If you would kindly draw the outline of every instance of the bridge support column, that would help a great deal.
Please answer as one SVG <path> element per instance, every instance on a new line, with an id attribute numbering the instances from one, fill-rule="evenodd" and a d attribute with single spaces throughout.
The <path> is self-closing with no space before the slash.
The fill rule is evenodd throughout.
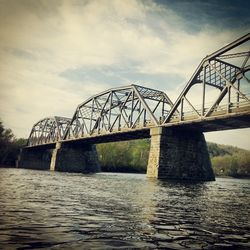
<path id="1" fill-rule="evenodd" d="M 18 158 L 16 163 L 16 167 L 26 168 L 30 169 L 49 170 L 54 171 L 71 172 L 94 173 L 100 171 L 100 167 L 96 150 L 95 145 L 89 144 L 68 144 L 60 142 L 57 142 L 54 149 L 50 149 L 42 147 L 37 147 L 23 148 Z"/>
<path id="2" fill-rule="evenodd" d="M 203 133 L 198 131 L 184 130 L 169 128 L 156 127 L 151 129 L 150 133 L 151 137 L 151 144 L 147 169 L 147 176 L 151 178 L 168 179 L 191 180 L 195 180 L 210 181 L 215 180 L 214 174 L 212 169 L 205 139 Z"/>
<path id="3" fill-rule="evenodd" d="M 55 168 L 57 157 L 58 150 L 60 150 L 61 146 L 61 142 L 57 142 L 55 148 L 56 149 L 53 149 L 51 157 L 50 168 L 51 171 L 54 171 L 55 169 Z"/>
<path id="4" fill-rule="evenodd" d="M 50 164 L 51 160 L 52 150 L 47 148 L 39 148 L 33 147 L 35 148 L 25 148 L 21 149 L 20 153 L 16 162 L 16 167 L 32 169 L 45 170 L 51 169 L 50 168 Z"/>
<path id="5" fill-rule="evenodd" d="M 100 167 L 98 157 L 95 145 L 91 144 L 62 143 L 58 143 L 56 147 L 53 152 L 51 162 L 50 169 L 53 170 L 67 172 L 74 172 L 91 173 L 100 172 Z"/>

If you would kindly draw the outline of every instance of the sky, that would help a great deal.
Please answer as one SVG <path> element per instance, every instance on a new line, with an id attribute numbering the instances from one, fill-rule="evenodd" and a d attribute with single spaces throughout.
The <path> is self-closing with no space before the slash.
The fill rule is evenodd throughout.
<path id="1" fill-rule="evenodd" d="M 206 1 L 194 0 L 106 0 L 0 0 L 0 117 L 6 127 L 11 129 L 16 136 L 27 138 L 34 123 L 42 118 L 55 115 L 68 117 L 72 117 L 77 105 L 91 96 L 107 89 L 124 85 L 137 84 L 165 91 L 170 98 L 174 102 L 203 57 L 224 46 L 228 43 L 249 32 L 250 22 L 249 10 L 250 2 L 243 0 L 234 1 L 228 0 L 210 0 Z M 242 129 L 219 132 L 211 132 L 205 134 L 207 141 L 233 145 L 244 148 L 250 149 L 250 129 Z"/>

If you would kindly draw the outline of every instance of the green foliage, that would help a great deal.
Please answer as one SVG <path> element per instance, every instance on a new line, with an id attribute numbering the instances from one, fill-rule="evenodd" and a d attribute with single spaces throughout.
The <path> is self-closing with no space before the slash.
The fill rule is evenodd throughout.
<path id="1" fill-rule="evenodd" d="M 97 145 L 97 149 L 103 171 L 122 172 L 134 172 L 145 173 L 147 165 L 150 143 L 149 138 L 144 140 L 130 141 L 123 142 L 109 143 Z M 250 152 L 246 150 L 240 149 L 236 147 L 229 146 L 212 143 L 207 143 L 208 149 L 211 159 L 213 168 L 216 175 L 217 176 L 250 177 Z"/>
<path id="2" fill-rule="evenodd" d="M 208 141 L 207 145 L 210 156 L 211 157 L 221 156 L 226 155 L 231 155 L 245 150 L 241 149 L 240 149 L 236 147 L 225 145 L 218 144 L 209 142 Z"/>
<path id="3" fill-rule="evenodd" d="M 143 139 L 145 140 L 129 141 L 101 144 L 97 145 L 97 149 L 102 168 L 103 171 L 114 172 L 137 172 L 142 173 L 146 172 L 146 168 L 147 164 L 149 149 L 150 144 L 148 139 Z"/>
<path id="4" fill-rule="evenodd" d="M 250 177 L 250 152 L 246 150 L 235 147 L 225 145 L 221 145 L 213 143 L 207 143 L 212 163 L 213 168 L 216 175 L 217 176 L 221 176 L 244 177 Z"/>
<path id="5" fill-rule="evenodd" d="M 212 163 L 214 171 L 217 176 L 222 176 L 243 177 L 250 177 L 250 154 L 248 151 L 242 150 L 241 152 L 235 153 L 231 155 L 219 156 L 213 157 L 212 159 Z"/>
<path id="6" fill-rule="evenodd" d="M 210 155 L 210 157 L 222 156 L 228 153 L 228 151 L 222 148 L 222 147 L 215 143 L 207 143 L 208 150 Z"/>
<path id="7" fill-rule="evenodd" d="M 0 122 L 0 165 L 3 166 L 15 166 L 15 162 L 20 149 L 22 147 L 26 144 L 27 140 L 25 139 L 16 139 L 14 135 L 11 130 L 12 129 L 6 129 L 1 121 Z"/>

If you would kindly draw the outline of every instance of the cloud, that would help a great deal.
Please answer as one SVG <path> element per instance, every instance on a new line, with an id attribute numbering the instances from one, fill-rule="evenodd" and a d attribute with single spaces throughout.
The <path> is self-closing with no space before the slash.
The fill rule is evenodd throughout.
<path id="1" fill-rule="evenodd" d="M 157 3 L 168 8 L 170 8 L 175 12 L 182 16 L 185 21 L 186 25 L 194 32 L 201 31 L 204 27 L 208 25 L 212 26 L 216 26 L 218 30 L 222 30 L 226 27 L 230 27 L 236 29 L 249 26 L 250 20 L 249 14 L 248 12 L 250 5 L 248 1 L 243 1 L 241 0 L 237 1 L 219 0 L 221 1 L 213 0 L 207 1 L 205 2 L 201 0 L 174 0 L 176 1 L 168 0 L 156 0 Z"/>
<path id="2" fill-rule="evenodd" d="M 17 136 L 28 136 L 30 129 L 35 121 L 45 116 L 57 115 L 72 116 L 77 105 L 92 95 L 111 87 L 129 84 L 134 82 L 163 90 L 174 100 L 178 95 L 193 72 L 203 57 L 238 37 L 246 32 L 245 26 L 235 29 L 228 27 L 219 30 L 208 23 L 201 25 L 202 29 L 193 30 L 194 22 L 186 22 L 182 12 L 178 13 L 170 4 L 163 5 L 150 0 L 143 1 L 137 0 L 94 0 L 88 1 L 81 0 L 63 1 L 55 0 L 51 1 L 41 0 L 34 1 L 24 0 L 5 0 L 0 2 L 0 84 L 1 88 L 0 113 L 1 117 L 7 126 L 12 128 Z"/>

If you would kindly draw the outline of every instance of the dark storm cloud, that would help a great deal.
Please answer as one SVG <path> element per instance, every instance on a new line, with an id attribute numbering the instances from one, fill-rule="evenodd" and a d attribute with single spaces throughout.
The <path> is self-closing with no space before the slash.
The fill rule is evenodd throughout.
<path id="1" fill-rule="evenodd" d="M 250 28 L 250 14 L 249 16 L 250 3 L 249 1 L 241 0 L 211 0 L 207 1 L 199 0 L 174 0 L 176 1 L 168 0 L 155 0 L 155 2 L 161 5 L 171 9 L 177 13 L 185 19 L 186 24 L 191 30 L 195 31 L 199 31 L 206 25 L 214 26 L 216 28 L 223 28 L 227 27 L 238 28 Z"/>

